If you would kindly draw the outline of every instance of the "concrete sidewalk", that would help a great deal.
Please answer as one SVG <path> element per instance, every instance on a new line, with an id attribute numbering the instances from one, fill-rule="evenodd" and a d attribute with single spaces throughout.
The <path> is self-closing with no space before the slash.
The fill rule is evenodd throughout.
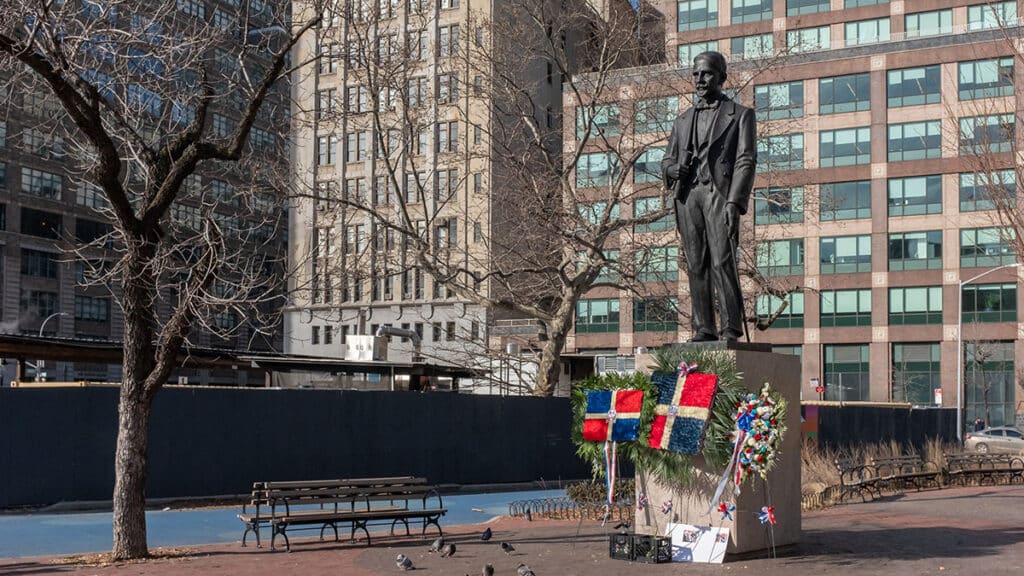
<path id="1" fill-rule="evenodd" d="M 477 537 L 483 525 L 457 527 L 445 532 L 459 545 L 454 559 L 427 554 L 427 542 L 417 538 L 378 539 L 371 548 L 356 544 L 297 540 L 291 554 L 222 544 L 175 550 L 177 557 L 111 566 L 60 565 L 55 558 L 25 558 L 0 562 L 0 574 L 16 576 L 50 574 L 178 576 L 201 575 L 234 575 L 263 576 L 291 574 L 345 576 L 396 575 L 394 556 L 400 552 L 412 558 L 420 575 L 478 575 L 484 563 L 493 563 L 497 576 L 513 575 L 520 561 L 529 564 L 539 576 L 616 576 L 626 574 L 719 574 L 723 571 L 767 575 L 805 576 L 827 574 L 867 576 L 927 574 L 1000 576 L 1021 574 L 1024 563 L 1024 486 L 958 488 L 913 493 L 865 504 L 852 504 L 804 514 L 802 545 L 778 557 L 728 562 L 722 566 L 633 564 L 608 559 L 606 529 L 589 522 L 528 521 L 506 517 L 489 524 L 496 533 L 491 543 L 481 543 Z M 514 556 L 506 556 L 496 543 L 504 539 L 517 547 Z"/>

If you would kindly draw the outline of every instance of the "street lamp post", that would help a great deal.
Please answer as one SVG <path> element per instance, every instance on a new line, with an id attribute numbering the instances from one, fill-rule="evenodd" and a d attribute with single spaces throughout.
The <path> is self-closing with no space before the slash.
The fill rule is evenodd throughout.
<path id="1" fill-rule="evenodd" d="M 38 336 L 40 339 L 43 335 L 44 328 L 48 321 L 56 317 L 69 315 L 65 312 L 57 312 L 50 315 L 44 319 L 39 328 Z M 40 370 L 44 364 L 42 359 L 37 361 L 36 370 L 35 381 L 40 381 Z"/>
<path id="2" fill-rule="evenodd" d="M 958 283 L 957 320 L 958 320 L 957 339 L 958 348 L 957 353 L 957 436 L 959 443 L 963 443 L 964 416 L 963 403 L 963 370 L 963 358 L 965 353 L 963 349 L 962 334 L 963 325 L 962 310 L 963 288 L 972 282 L 999 270 L 1013 268 L 1020 268 L 1024 263 L 1012 263 L 999 266 L 986 271 Z"/>

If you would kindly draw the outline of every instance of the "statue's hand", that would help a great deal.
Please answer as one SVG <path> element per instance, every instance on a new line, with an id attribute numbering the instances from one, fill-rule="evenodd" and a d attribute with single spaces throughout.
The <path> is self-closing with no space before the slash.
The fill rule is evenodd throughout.
<path id="1" fill-rule="evenodd" d="M 679 164 L 672 164 L 666 168 L 666 174 L 670 179 L 675 180 L 681 180 L 689 174 L 689 171 L 687 167 L 684 167 Z"/>
<path id="2" fill-rule="evenodd" d="M 725 209 L 725 226 L 730 236 L 734 236 L 737 234 L 740 219 L 739 208 L 735 203 L 727 203 Z"/>

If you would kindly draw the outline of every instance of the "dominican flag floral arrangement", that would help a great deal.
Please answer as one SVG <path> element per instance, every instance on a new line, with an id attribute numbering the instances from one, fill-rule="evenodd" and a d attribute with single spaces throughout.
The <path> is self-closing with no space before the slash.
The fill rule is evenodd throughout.
<path id="1" fill-rule="evenodd" d="M 649 446 L 653 448 L 693 455 L 700 453 L 708 423 L 709 415 L 716 395 L 718 380 L 717 375 L 697 373 L 698 365 L 681 362 L 677 369 L 676 378 L 667 378 L 663 376 L 654 380 L 659 392 L 654 418 L 650 429 Z"/>
<path id="2" fill-rule="evenodd" d="M 617 442 L 638 440 L 639 435 L 640 421 L 644 397 L 643 390 L 635 389 L 587 391 L 587 403 L 583 426 L 583 440 L 589 441 L 605 442 L 604 448 L 607 492 L 607 502 L 610 507 L 614 502 L 614 492 L 617 463 Z"/>

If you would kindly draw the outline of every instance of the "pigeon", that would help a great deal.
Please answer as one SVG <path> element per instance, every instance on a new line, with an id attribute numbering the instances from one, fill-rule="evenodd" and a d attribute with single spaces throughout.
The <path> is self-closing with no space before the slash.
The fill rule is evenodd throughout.
<path id="1" fill-rule="evenodd" d="M 492 536 L 492 531 L 490 527 L 489 527 L 485 529 L 480 538 L 480 540 L 485 542 L 490 540 Z"/>
<path id="2" fill-rule="evenodd" d="M 442 548 L 440 553 L 441 557 L 449 557 L 454 555 L 456 551 L 456 545 L 453 543 L 448 543 Z"/>
<path id="3" fill-rule="evenodd" d="M 493 564 L 486 564 L 483 568 L 481 572 L 481 576 L 493 576 L 494 574 L 494 569 L 492 565 Z"/>
<path id="4" fill-rule="evenodd" d="M 509 543 L 505 542 L 500 542 L 500 546 L 504 552 L 508 555 L 512 555 L 510 554 L 515 550 L 514 546 Z"/>
<path id="5" fill-rule="evenodd" d="M 445 541 L 443 537 L 439 537 L 435 540 L 434 540 L 430 547 L 429 553 L 440 552 L 445 545 Z"/>
<path id="6" fill-rule="evenodd" d="M 523 563 L 520 563 L 517 569 L 517 576 L 536 576 L 535 574 L 529 566 Z"/>
<path id="7" fill-rule="evenodd" d="M 397 567 L 403 570 L 410 570 L 414 569 L 411 559 L 402 554 L 398 554 L 396 558 L 396 563 Z"/>

